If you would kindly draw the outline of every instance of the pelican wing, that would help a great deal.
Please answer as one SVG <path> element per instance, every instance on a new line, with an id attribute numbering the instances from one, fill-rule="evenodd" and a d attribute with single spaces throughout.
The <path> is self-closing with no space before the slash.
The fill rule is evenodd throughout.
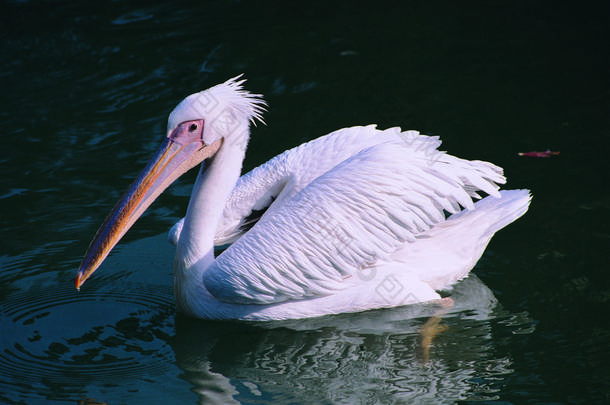
<path id="1" fill-rule="evenodd" d="M 434 150 L 440 143 L 437 138 L 420 135 L 417 131 L 401 132 L 399 127 L 391 128 L 383 131 L 377 130 L 375 125 L 345 128 L 286 151 L 240 177 L 224 208 L 222 217 L 215 235 L 215 246 L 221 246 L 233 243 L 247 232 L 269 211 L 282 205 L 315 179 L 333 168 L 339 163 L 368 147 L 392 140 L 412 143 L 414 147 L 421 148 L 422 144 Z M 184 219 L 180 219 L 171 229 L 169 235 L 169 242 L 176 246 L 183 226 Z"/>
<path id="2" fill-rule="evenodd" d="M 439 140 L 409 132 L 409 138 L 399 137 L 362 149 L 313 180 L 306 186 L 265 215 L 254 227 L 227 249 L 204 274 L 204 285 L 218 299 L 231 303 L 268 304 L 328 295 L 358 282 L 357 272 L 388 257 L 406 243 L 414 242 L 420 234 L 445 220 L 445 212 L 456 213 L 463 209 L 474 209 L 473 198 L 477 198 L 479 190 L 491 195 L 499 196 L 497 183 L 505 183 L 501 168 L 486 162 L 463 160 L 438 151 Z"/>

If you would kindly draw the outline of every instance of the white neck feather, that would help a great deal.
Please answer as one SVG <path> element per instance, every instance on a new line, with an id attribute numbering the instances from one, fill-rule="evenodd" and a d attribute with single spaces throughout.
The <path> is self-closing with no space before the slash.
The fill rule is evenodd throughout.
<path id="1" fill-rule="evenodd" d="M 182 231 L 177 245 L 174 263 L 174 286 L 179 308 L 187 312 L 194 300 L 202 295 L 200 290 L 204 289 L 202 275 L 214 263 L 214 237 L 220 221 L 226 202 L 240 175 L 245 149 L 225 141 L 211 161 L 203 163 L 193 189 Z"/>
<path id="2" fill-rule="evenodd" d="M 195 119 L 205 118 L 203 141 L 211 145 L 222 138 L 222 144 L 211 161 L 203 163 L 192 193 L 184 223 L 177 245 L 174 267 L 174 285 L 178 307 L 186 312 L 194 313 L 196 304 L 204 296 L 209 296 L 203 284 L 203 274 L 214 262 L 214 237 L 223 213 L 224 207 L 241 174 L 242 164 L 249 136 L 249 123 L 262 122 L 262 114 L 266 105 L 261 96 L 247 92 L 242 86 L 244 80 L 238 76 L 212 88 L 189 96 L 178 105 L 170 115 L 168 122 L 169 132 L 180 123 Z"/>

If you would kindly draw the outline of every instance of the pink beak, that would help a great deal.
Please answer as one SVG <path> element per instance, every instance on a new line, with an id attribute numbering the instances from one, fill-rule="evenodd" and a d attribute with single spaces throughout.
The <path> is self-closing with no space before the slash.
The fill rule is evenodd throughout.
<path id="1" fill-rule="evenodd" d="M 117 203 L 97 232 L 86 253 L 80 265 L 75 281 L 75 285 L 77 289 L 92 275 L 123 236 L 148 207 L 168 186 L 184 173 L 215 154 L 220 147 L 221 141 L 217 141 L 210 145 L 206 145 L 202 139 L 204 126 L 204 119 L 182 122 L 168 136 L 163 142 L 149 163 Z"/>

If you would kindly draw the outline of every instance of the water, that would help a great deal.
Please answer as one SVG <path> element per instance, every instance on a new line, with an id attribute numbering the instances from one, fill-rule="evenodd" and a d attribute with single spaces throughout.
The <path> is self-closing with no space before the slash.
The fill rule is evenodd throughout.
<path id="1" fill-rule="evenodd" d="M 604 403 L 610 401 L 608 244 L 610 196 L 607 187 L 610 90 L 608 68 L 609 11 L 606 3 L 537 5 L 526 1 L 432 2 L 310 2 L 301 6 L 269 1 L 239 3 L 180 1 L 164 4 L 131 0 L 110 2 L 8 1 L 0 5 L 0 73 L 2 134 L 0 192 L 0 403 L 202 403 L 563 403 Z M 268 126 L 254 129 L 244 168 L 249 169 L 286 149 L 343 126 L 376 123 L 383 128 L 397 125 L 443 136 L 443 148 L 461 157 L 489 160 L 504 167 L 511 188 L 530 187 L 535 197 L 529 213 L 494 238 L 472 277 L 456 288 L 456 306 L 441 318 L 446 331 L 437 335 L 426 361 L 418 331 L 437 309 L 424 305 L 283 324 L 259 325 L 195 321 L 175 315 L 171 285 L 173 248 L 165 242 L 167 229 L 184 214 L 194 174 L 185 175 L 156 202 L 79 294 L 71 284 L 83 252 L 108 211 L 155 150 L 165 130 L 167 114 L 184 96 L 244 72 L 250 90 L 264 94 L 271 107 L 265 117 Z M 551 148 L 562 153 L 550 159 L 519 158 L 516 153 Z"/>

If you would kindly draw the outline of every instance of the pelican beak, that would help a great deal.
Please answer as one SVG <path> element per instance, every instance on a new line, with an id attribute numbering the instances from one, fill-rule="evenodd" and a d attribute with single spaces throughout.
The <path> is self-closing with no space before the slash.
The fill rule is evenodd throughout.
<path id="1" fill-rule="evenodd" d="M 80 265 L 75 281 L 75 285 L 77 289 L 88 279 L 101 264 L 112 249 L 140 216 L 161 193 L 174 181 L 184 173 L 206 159 L 213 156 L 218 150 L 223 140 L 219 140 L 207 146 L 203 140 L 204 119 L 182 122 L 165 139 L 152 159 L 115 206 L 97 232 L 86 253 Z"/>

